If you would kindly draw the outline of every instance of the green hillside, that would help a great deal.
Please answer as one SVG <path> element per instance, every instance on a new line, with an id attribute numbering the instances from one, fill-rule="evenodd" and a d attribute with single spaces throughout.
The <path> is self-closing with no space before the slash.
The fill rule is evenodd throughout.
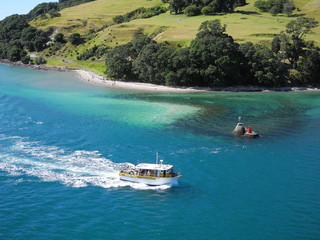
<path id="1" fill-rule="evenodd" d="M 261 13 L 254 6 L 255 0 L 247 0 L 247 5 L 236 8 L 234 13 L 222 14 L 211 16 L 206 16 L 202 15 L 193 17 L 188 17 L 182 14 L 176 15 L 168 12 L 146 19 L 138 19 L 119 24 L 114 24 L 113 17 L 127 13 L 141 7 L 149 8 L 156 6 L 169 6 L 158 0 L 134 0 L 129 3 L 124 0 L 97 0 L 92 2 L 79 5 L 74 7 L 63 9 L 60 17 L 49 19 L 36 19 L 29 23 L 39 29 L 47 29 L 52 26 L 58 32 L 63 33 L 66 37 L 71 34 L 77 32 L 86 37 L 86 43 L 75 47 L 68 42 L 62 49 L 58 49 L 53 56 L 48 55 L 48 50 L 42 54 L 48 58 L 48 64 L 63 67 L 69 66 L 87 68 L 102 73 L 103 71 L 103 62 L 88 63 L 76 61 L 78 56 L 85 51 L 97 45 L 102 45 L 114 47 L 131 41 L 135 33 L 140 32 L 151 37 L 159 42 L 167 41 L 180 46 L 188 46 L 196 34 L 201 23 L 207 20 L 220 19 L 221 23 L 227 25 L 227 34 L 231 35 L 237 42 L 241 43 L 249 41 L 255 43 L 269 44 L 275 35 L 285 29 L 286 24 L 300 16 L 308 17 L 312 17 L 320 22 L 320 0 L 295 0 L 296 9 L 291 17 L 281 15 L 273 16 L 269 13 Z M 314 40 L 319 47 L 320 43 L 320 27 L 316 27 L 313 33 L 306 38 L 309 40 Z"/>
<path id="2" fill-rule="evenodd" d="M 235 13 L 223 14 L 216 16 L 202 16 L 188 17 L 184 15 L 173 15 L 168 12 L 152 18 L 135 20 L 124 24 L 112 26 L 109 31 L 103 31 L 98 33 L 97 42 L 107 39 L 111 29 L 113 33 L 121 43 L 136 31 L 141 28 L 145 34 L 153 36 L 156 41 L 166 41 L 179 43 L 186 46 L 195 36 L 201 23 L 207 20 L 220 19 L 222 23 L 227 25 L 227 33 L 231 35 L 236 41 L 241 42 L 251 41 L 253 43 L 269 41 L 277 34 L 284 30 L 287 23 L 295 19 L 294 17 L 278 16 L 273 16 L 268 13 L 259 13 L 253 5 L 256 0 L 249 0 L 246 6 L 237 8 Z M 302 10 L 294 13 L 297 15 L 316 18 L 320 22 L 320 0 L 313 1 L 297 0 L 296 5 Z M 320 26 L 315 30 L 315 34 L 308 38 L 316 41 L 320 46 Z"/>
<path id="3" fill-rule="evenodd" d="M 44 29 L 52 26 L 62 33 L 67 34 L 71 32 L 87 33 L 91 29 L 95 30 L 100 29 L 109 25 L 113 24 L 112 18 L 118 15 L 124 14 L 128 12 L 132 11 L 140 7 L 145 7 L 145 8 L 162 5 L 164 4 L 159 0 L 154 0 L 150 1 L 144 0 L 139 0 L 131 1 L 129 5 L 128 2 L 124 0 L 97 0 L 95 1 L 64 9 L 60 12 L 62 17 L 58 17 L 51 19 L 39 19 L 35 20 L 30 23 L 31 25 L 40 29 Z"/>
<path id="4" fill-rule="evenodd" d="M 188 17 L 184 15 L 173 15 L 168 12 L 151 18 L 135 20 L 130 22 L 111 26 L 98 32 L 93 44 L 102 43 L 112 46 L 126 42 L 130 40 L 135 32 L 142 29 L 145 34 L 153 36 L 156 41 L 167 41 L 180 43 L 183 45 L 188 44 L 195 36 L 201 23 L 207 20 L 220 19 L 223 24 L 227 24 L 227 33 L 231 35 L 239 42 L 251 41 L 255 43 L 269 40 L 276 34 L 285 29 L 285 25 L 295 17 L 277 16 L 273 16 L 268 13 L 259 13 L 257 9 L 253 6 L 255 0 L 248 0 L 246 6 L 237 8 L 235 13 L 218 15 L 219 16 L 204 16 Z M 148 1 L 146 0 L 139 0 L 131 1 L 129 5 L 126 0 L 96 0 L 96 1 L 61 10 L 61 17 L 43 20 L 36 20 L 30 23 L 37 28 L 44 29 L 51 26 L 68 35 L 73 32 L 86 33 L 91 29 L 97 30 L 112 24 L 112 18 L 117 15 L 123 14 L 141 7 L 148 7 L 165 5 L 161 1 L 157 0 Z M 296 0 L 295 4 L 301 11 L 295 11 L 293 16 L 302 16 L 315 18 L 320 22 L 320 0 L 311 1 L 309 0 Z M 320 44 L 320 26 L 310 38 L 316 41 Z"/>

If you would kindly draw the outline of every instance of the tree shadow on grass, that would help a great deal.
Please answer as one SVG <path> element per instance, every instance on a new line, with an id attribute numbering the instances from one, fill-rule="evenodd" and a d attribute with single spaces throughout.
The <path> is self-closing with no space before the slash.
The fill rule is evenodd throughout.
<path id="1" fill-rule="evenodd" d="M 234 12 L 247 15 L 262 15 L 260 13 L 253 11 L 246 11 L 238 10 Z"/>
<path id="2" fill-rule="evenodd" d="M 297 14 L 292 14 L 288 16 L 291 17 L 296 17 L 294 18 L 298 17 L 301 17 L 306 15 L 303 13 L 295 13 Z"/>

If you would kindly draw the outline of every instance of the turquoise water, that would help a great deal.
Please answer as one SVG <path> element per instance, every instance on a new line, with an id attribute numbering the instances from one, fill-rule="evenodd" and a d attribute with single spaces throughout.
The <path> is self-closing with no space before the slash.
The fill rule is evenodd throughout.
<path id="1" fill-rule="evenodd" d="M 287 93 L 237 93 L 163 94 L 145 93 L 106 89 L 82 82 L 70 73 L 52 73 L 0 65 L 0 239 L 193 239 L 320 239 L 320 92 Z M 174 164 L 176 169 L 183 174 L 178 186 L 166 187 L 152 187 L 120 181 L 116 172 L 128 163 L 154 162 L 156 151 L 166 163 Z M 252 140 L 234 136 L 230 133 L 234 128 L 238 116 L 243 116 L 245 121 L 263 136 L 259 139 Z"/>

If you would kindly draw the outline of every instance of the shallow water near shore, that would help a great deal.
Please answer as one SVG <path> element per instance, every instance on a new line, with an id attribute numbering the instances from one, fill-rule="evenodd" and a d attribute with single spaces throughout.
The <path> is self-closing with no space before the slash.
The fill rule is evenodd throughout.
<path id="1" fill-rule="evenodd" d="M 207 93 L 189 94 L 170 94 L 142 93 L 103 88 L 80 81 L 71 73 L 45 72 L 0 65 L 0 217 L 0 239 L 179 239 L 320 239 L 320 209 L 320 92 Z M 157 151 L 164 162 L 172 164 L 183 175 L 178 186 L 152 187 L 120 181 L 117 172 L 128 163 L 153 162 Z M 252 140 L 232 135 L 238 116 L 242 116 L 245 123 L 261 134 L 261 138 Z"/>

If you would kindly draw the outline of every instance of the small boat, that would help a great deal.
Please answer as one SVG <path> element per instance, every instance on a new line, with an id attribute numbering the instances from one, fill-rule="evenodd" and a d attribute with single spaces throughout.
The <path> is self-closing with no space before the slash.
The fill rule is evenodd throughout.
<path id="1" fill-rule="evenodd" d="M 261 136 L 257 133 L 253 131 L 251 132 L 246 132 L 244 135 L 245 137 L 250 138 L 256 138 Z"/>
<path id="2" fill-rule="evenodd" d="M 244 136 L 248 138 L 255 138 L 260 137 L 260 135 L 252 130 L 250 126 L 246 127 L 241 121 L 242 121 L 242 119 L 240 116 L 238 119 L 238 122 L 235 128 L 232 132 L 237 135 Z"/>
<path id="3" fill-rule="evenodd" d="M 177 184 L 178 178 L 182 176 L 178 173 L 175 173 L 173 169 L 173 165 L 164 164 L 162 159 L 158 165 L 158 160 L 155 164 L 147 163 L 141 163 L 135 166 L 130 166 L 125 168 L 119 172 L 120 179 L 124 181 L 128 181 L 132 182 L 141 183 L 152 186 L 167 185 L 173 185 Z"/>

